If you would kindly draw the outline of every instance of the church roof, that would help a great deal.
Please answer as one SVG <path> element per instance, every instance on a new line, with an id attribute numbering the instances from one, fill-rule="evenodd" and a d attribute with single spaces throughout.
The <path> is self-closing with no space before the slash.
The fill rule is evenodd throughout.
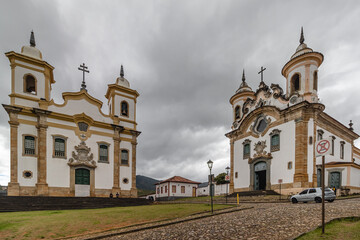
<path id="1" fill-rule="evenodd" d="M 200 182 L 196 182 L 182 177 L 180 176 L 176 176 L 172 177 L 166 180 L 156 183 L 155 185 L 167 182 L 174 182 L 187 183 L 196 184 L 200 184 Z"/>

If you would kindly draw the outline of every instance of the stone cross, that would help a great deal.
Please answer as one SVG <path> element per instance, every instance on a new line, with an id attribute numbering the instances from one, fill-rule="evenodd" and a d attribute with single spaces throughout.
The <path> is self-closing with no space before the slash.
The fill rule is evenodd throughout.
<path id="1" fill-rule="evenodd" d="M 85 78 L 85 72 L 89 73 L 89 70 L 86 69 L 88 69 L 87 65 L 86 67 L 84 62 L 78 69 L 78 70 L 83 71 L 83 80 L 81 85 L 81 89 L 79 90 L 83 90 L 83 89 L 87 91 L 86 89 Z"/>
<path id="2" fill-rule="evenodd" d="M 261 74 L 261 82 L 263 82 L 263 71 L 267 70 L 266 69 L 265 67 L 264 69 L 262 65 L 261 69 L 262 70 L 257 73 L 260 74 Z"/>

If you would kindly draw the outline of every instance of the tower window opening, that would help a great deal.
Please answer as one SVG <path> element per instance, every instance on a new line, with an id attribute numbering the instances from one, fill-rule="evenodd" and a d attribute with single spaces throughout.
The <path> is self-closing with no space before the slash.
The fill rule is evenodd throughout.
<path id="1" fill-rule="evenodd" d="M 296 91 L 299 91 L 300 89 L 300 75 L 298 74 L 296 74 L 292 77 L 291 82 L 291 91 L 292 93 Z"/>
<path id="2" fill-rule="evenodd" d="M 317 91 L 318 89 L 318 76 L 317 71 L 315 71 L 313 77 L 313 89 Z"/>
<path id="3" fill-rule="evenodd" d="M 126 101 L 122 101 L 121 104 L 121 115 L 124 116 L 128 116 L 128 103 Z"/>
<path id="4" fill-rule="evenodd" d="M 24 89 L 26 93 L 30 93 L 31 94 L 36 95 L 36 82 L 35 78 L 31 75 L 27 75 L 25 78 L 25 84 Z"/>
<path id="5" fill-rule="evenodd" d="M 235 111 L 235 117 L 236 121 L 238 119 L 240 119 L 240 107 L 238 106 L 236 106 Z"/>

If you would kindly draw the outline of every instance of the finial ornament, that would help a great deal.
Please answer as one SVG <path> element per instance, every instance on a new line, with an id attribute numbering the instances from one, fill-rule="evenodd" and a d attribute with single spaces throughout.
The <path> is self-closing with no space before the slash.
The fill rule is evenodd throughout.
<path id="1" fill-rule="evenodd" d="M 353 131 L 354 130 L 352 126 L 353 126 L 352 120 L 350 120 L 349 126 L 349 130 Z"/>
<path id="2" fill-rule="evenodd" d="M 244 83 L 246 79 L 245 76 L 244 69 L 243 68 L 242 80 Z"/>
<path id="3" fill-rule="evenodd" d="M 124 78 L 124 72 L 123 65 L 121 65 L 120 73 L 120 77 L 123 78 Z"/>
<path id="4" fill-rule="evenodd" d="M 305 39 L 304 40 L 303 27 L 301 27 L 301 33 L 300 40 L 300 44 L 303 44 Z"/>
<path id="5" fill-rule="evenodd" d="M 34 33 L 35 32 L 31 31 L 30 41 L 30 45 L 31 47 L 35 47 L 36 45 L 35 40 Z"/>
<path id="6" fill-rule="evenodd" d="M 89 73 L 89 70 L 86 69 L 88 69 L 87 65 L 86 67 L 84 62 L 78 69 L 78 70 L 83 71 L 83 80 L 81 86 L 80 91 L 83 90 L 87 91 L 85 81 L 85 72 Z"/>

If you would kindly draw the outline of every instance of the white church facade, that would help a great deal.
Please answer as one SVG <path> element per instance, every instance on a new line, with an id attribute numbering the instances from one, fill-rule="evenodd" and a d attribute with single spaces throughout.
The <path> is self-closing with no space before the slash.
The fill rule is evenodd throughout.
<path id="1" fill-rule="evenodd" d="M 52 87 L 55 82 L 53 73 L 54 67 L 43 60 L 41 52 L 35 47 L 35 38 L 31 32 L 30 46 L 23 46 L 20 53 L 12 51 L 5 54 L 9 58 L 11 69 L 11 82 L 10 104 L 2 104 L 9 116 L 10 134 L 10 181 L 8 185 L 8 196 L 77 196 L 108 197 L 111 193 L 115 196 L 118 192 L 121 197 L 137 197 L 136 180 L 136 156 L 137 138 L 140 133 L 137 129 L 136 114 L 137 91 L 130 88 L 130 84 L 124 77 L 124 72 L 122 66 L 120 75 L 113 84 L 108 85 L 106 95 L 109 112 L 105 113 L 101 110 L 103 103 L 90 95 L 87 91 L 84 78 L 80 91 L 62 93 L 63 103 L 55 103 L 51 96 Z M 87 67 L 83 64 L 79 70 L 87 72 Z"/>
<path id="2" fill-rule="evenodd" d="M 237 192 L 259 190 L 272 190 L 279 191 L 280 183 L 283 193 L 295 193 L 304 188 L 321 186 L 321 157 L 315 157 L 315 142 L 324 138 L 331 138 L 333 146 L 330 155 L 326 155 L 325 170 L 325 186 L 335 187 L 348 193 L 360 192 L 360 150 L 354 146 L 354 140 L 360 137 L 353 130 L 351 121 L 349 127 L 345 126 L 331 116 L 324 112 L 325 107 L 318 99 L 318 69 L 322 63 L 324 58 L 322 54 L 314 51 L 304 43 L 303 31 L 301 33 L 300 44 L 291 58 L 284 66 L 281 71 L 286 80 L 286 87 L 285 91 L 277 84 L 266 85 L 262 78 L 258 89 L 254 91 L 247 85 L 244 73 L 240 87 L 230 99 L 233 110 L 233 119 L 232 130 L 225 135 L 230 139 L 230 158 L 231 170 L 230 193 Z"/>

